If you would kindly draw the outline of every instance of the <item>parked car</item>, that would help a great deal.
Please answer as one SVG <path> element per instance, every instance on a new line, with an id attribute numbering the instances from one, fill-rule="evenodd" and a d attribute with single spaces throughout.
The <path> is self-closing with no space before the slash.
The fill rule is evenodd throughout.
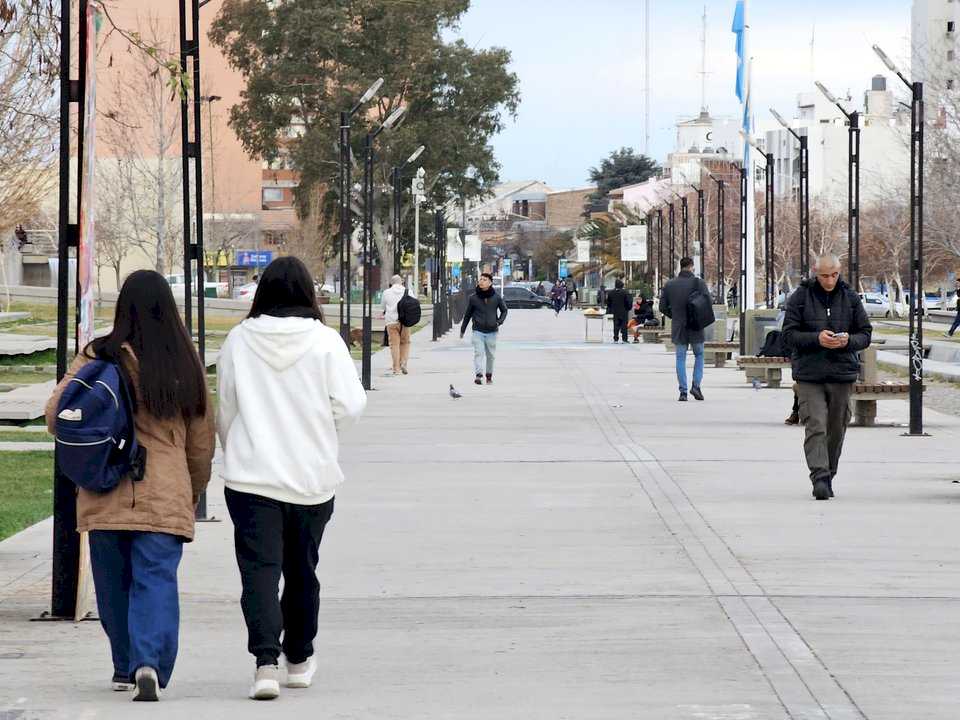
<path id="1" fill-rule="evenodd" d="M 225 298 L 228 294 L 228 284 L 223 282 L 205 281 L 204 288 L 204 293 L 205 297 L 220 298 Z M 175 297 L 183 297 L 185 290 L 184 274 L 176 274 L 166 275 L 165 277 Z M 196 292 L 196 280 L 192 277 L 191 289 L 194 296 Z"/>
<path id="2" fill-rule="evenodd" d="M 235 288 L 236 299 L 245 300 L 252 302 L 254 298 L 258 285 L 257 283 L 248 283 Z"/>
<path id="3" fill-rule="evenodd" d="M 888 318 L 892 315 L 890 303 L 886 297 L 879 293 L 869 292 L 860 294 L 864 307 L 869 317 L 881 317 Z"/>
<path id="4" fill-rule="evenodd" d="M 503 298 L 508 309 L 536 308 L 549 307 L 550 303 L 549 298 L 539 296 L 528 289 L 514 284 L 506 286 L 503 291 Z"/>

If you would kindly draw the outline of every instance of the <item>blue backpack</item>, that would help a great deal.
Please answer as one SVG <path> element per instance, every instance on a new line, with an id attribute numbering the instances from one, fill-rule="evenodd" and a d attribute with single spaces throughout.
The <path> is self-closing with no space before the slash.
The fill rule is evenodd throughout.
<path id="1" fill-rule="evenodd" d="M 133 402 L 129 387 L 118 365 L 105 360 L 93 360 L 82 367 L 67 385 L 59 400 L 55 425 L 55 438 L 57 449 L 57 461 L 61 472 L 80 488 L 99 493 L 111 491 L 129 473 L 135 481 L 142 479 L 145 466 L 146 450 L 137 443 L 135 435 Z"/>

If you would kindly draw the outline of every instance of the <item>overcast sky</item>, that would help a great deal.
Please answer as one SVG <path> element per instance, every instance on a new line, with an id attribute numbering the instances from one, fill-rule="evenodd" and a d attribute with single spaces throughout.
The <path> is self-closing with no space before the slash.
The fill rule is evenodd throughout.
<path id="1" fill-rule="evenodd" d="M 513 55 L 512 69 L 519 75 L 522 98 L 518 116 L 494 142 L 503 180 L 540 179 L 558 188 L 582 186 L 588 181 L 587 171 L 613 149 L 629 145 L 642 152 L 644 143 L 644 0 L 474 0 L 458 32 L 471 46 L 505 46 Z M 760 121 L 772 105 L 787 117 L 793 117 L 797 93 L 811 90 L 814 77 L 840 95 L 850 91 L 861 98 L 872 76 L 886 70 L 869 47 L 876 41 L 897 61 L 908 67 L 910 0 L 751 0 L 752 54 L 754 61 L 754 111 Z M 713 115 L 739 115 L 734 89 L 736 58 L 731 24 L 736 0 L 651 0 L 651 155 L 661 163 L 674 145 L 674 125 L 678 118 L 696 116 L 701 106 L 701 31 L 704 6 L 707 12 L 707 104 Z M 811 36 L 815 41 L 811 68 Z"/>

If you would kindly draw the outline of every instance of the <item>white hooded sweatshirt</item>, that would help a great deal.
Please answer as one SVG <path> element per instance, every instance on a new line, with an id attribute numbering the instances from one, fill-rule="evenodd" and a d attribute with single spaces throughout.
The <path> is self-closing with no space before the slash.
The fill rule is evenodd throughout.
<path id="1" fill-rule="evenodd" d="M 366 396 L 350 354 L 337 332 L 316 320 L 301 318 L 279 318 L 266 315 L 246 320 L 230 332 L 218 359 L 218 433 L 224 452 L 224 481 L 233 490 L 300 505 L 320 504 L 332 498 L 343 477 L 338 461 L 337 422 L 356 419 L 365 409 Z"/>

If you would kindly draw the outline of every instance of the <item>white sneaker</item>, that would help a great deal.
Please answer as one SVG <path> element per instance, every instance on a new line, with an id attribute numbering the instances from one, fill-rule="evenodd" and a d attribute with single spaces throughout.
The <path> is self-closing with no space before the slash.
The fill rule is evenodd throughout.
<path id="1" fill-rule="evenodd" d="M 279 697 L 279 667 L 276 665 L 262 665 L 256 669 L 255 678 L 254 682 L 250 690 L 250 698 L 258 700 L 271 700 Z"/>
<path id="2" fill-rule="evenodd" d="M 155 669 L 145 666 L 137 669 L 135 676 L 136 693 L 132 699 L 135 701 L 159 701 L 160 691 L 158 678 Z"/>
<path id="3" fill-rule="evenodd" d="M 307 688 L 311 686 L 312 680 L 317 668 L 316 660 L 312 656 L 302 663 L 287 663 L 287 674 L 286 687 L 291 688 Z"/>

